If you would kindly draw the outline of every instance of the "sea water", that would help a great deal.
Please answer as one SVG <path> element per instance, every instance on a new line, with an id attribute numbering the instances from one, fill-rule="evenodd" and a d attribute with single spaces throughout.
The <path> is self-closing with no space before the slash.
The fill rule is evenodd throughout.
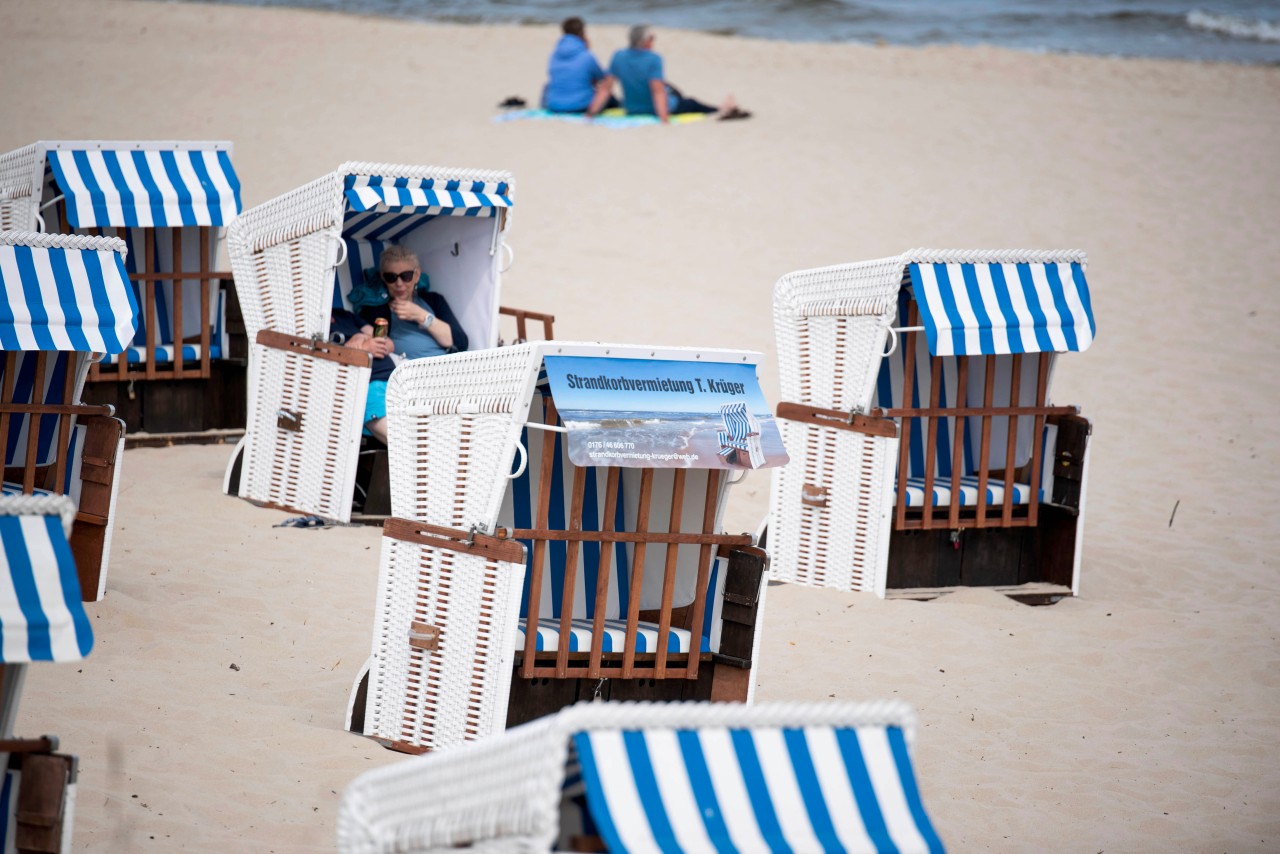
<path id="1" fill-rule="evenodd" d="M 473 23 L 554 23 L 575 14 L 592 24 L 629 25 L 639 23 L 722 34 L 797 41 L 876 43 L 916 46 L 943 44 L 989 44 L 1022 50 L 1280 65 L 1280 1 L 1236 0 L 888 0 L 660 0 L 622 4 L 611 0 L 284 0 L 186 0 L 251 5 L 291 6 L 422 20 Z M 599 45 L 602 52 L 619 46 Z"/>

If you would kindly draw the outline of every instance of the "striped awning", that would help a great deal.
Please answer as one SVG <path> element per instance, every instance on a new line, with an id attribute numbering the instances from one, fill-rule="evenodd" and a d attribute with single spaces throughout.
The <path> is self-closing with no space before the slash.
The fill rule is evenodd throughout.
<path id="1" fill-rule="evenodd" d="M 77 661 L 87 656 L 93 645 L 93 633 L 82 603 L 75 563 L 64 532 L 62 518 L 57 515 L 0 515 L 0 662 L 11 664 L 38 661 Z"/>
<path id="2" fill-rule="evenodd" d="M 1092 344 L 1096 330 L 1083 268 L 1078 262 L 1064 263 L 1001 263 L 979 264 L 956 263 L 910 264 L 910 278 L 925 327 L 930 353 L 942 356 L 1084 351 Z"/>
<path id="3" fill-rule="evenodd" d="M 0 350 L 29 350 L 97 352 L 117 355 L 129 345 L 138 327 L 138 309 L 124 264 L 124 243 L 116 239 L 73 236 L 61 237 L 10 232 L 0 236 Z"/>
<path id="4" fill-rule="evenodd" d="M 219 148 L 145 149 L 132 148 L 96 149 L 84 150 L 50 149 L 46 158 L 59 188 L 66 197 L 68 222 L 75 228 L 106 227 L 226 226 L 241 211 L 240 184 L 227 151 Z"/>
<path id="5" fill-rule="evenodd" d="M 868 731 L 819 727 L 807 728 L 591 730 L 573 735 L 591 816 L 609 851 L 828 851 L 939 852 L 944 849 L 921 803 L 902 730 L 895 727 Z"/>
<path id="6" fill-rule="evenodd" d="M 509 188 L 506 183 L 489 183 L 481 181 L 448 181 L 425 178 L 403 178 L 385 179 L 380 176 L 349 175 L 345 178 L 344 190 L 349 210 L 355 212 L 387 212 L 476 216 L 493 216 L 499 209 L 511 207 L 513 203 L 507 194 Z"/>

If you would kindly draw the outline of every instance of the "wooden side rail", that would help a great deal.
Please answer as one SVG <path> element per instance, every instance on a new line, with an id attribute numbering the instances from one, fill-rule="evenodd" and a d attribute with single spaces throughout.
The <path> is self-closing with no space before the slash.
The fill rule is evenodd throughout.
<path id="1" fill-rule="evenodd" d="M 134 257 L 133 264 L 137 271 L 129 275 L 137 293 L 143 294 L 143 304 L 140 308 L 145 326 L 144 358 L 138 367 L 131 366 L 125 351 L 115 365 L 93 364 L 86 379 L 90 382 L 182 379 L 207 379 L 211 376 L 210 355 L 213 318 L 210 303 L 212 289 L 218 280 L 231 280 L 231 273 L 208 269 L 211 253 L 213 226 L 188 226 L 198 228 L 199 258 L 194 270 L 185 269 L 183 258 L 183 228 L 172 228 L 171 243 L 172 262 L 170 270 L 152 269 L 157 262 L 156 228 L 144 228 L 144 257 Z M 174 358 L 168 366 L 161 366 L 156 360 L 155 350 L 159 342 L 156 333 L 156 286 L 166 282 L 172 283 L 172 300 L 166 313 L 173 340 Z M 200 287 L 200 334 L 189 338 L 182 335 L 183 321 L 184 282 L 197 281 Z M 73 233 L 66 216 L 65 199 L 56 203 L 61 233 Z M 200 344 L 199 361 L 188 364 L 184 358 L 183 345 Z M 96 227 L 88 231 L 98 236 L 104 236 L 104 228 Z"/>
<path id="2" fill-rule="evenodd" d="M 525 343 L 528 339 L 528 325 L 530 321 L 543 323 L 543 340 L 553 340 L 553 333 L 554 315 L 505 306 L 500 306 L 498 314 L 513 317 L 516 323 L 516 338 L 511 343 Z"/>
<path id="3" fill-rule="evenodd" d="M 699 679 L 702 631 L 713 562 L 717 554 L 752 546 L 750 535 L 715 534 L 714 525 L 723 472 L 707 470 L 707 484 L 697 499 L 700 507 L 698 531 L 682 531 L 688 470 L 673 469 L 665 531 L 650 531 L 651 515 L 656 502 L 654 469 L 641 470 L 634 531 L 619 530 L 615 527 L 623 472 L 617 467 L 607 468 L 599 532 L 583 522 L 587 478 L 595 477 L 593 470 L 572 465 L 572 484 L 566 529 L 554 531 L 549 524 L 550 504 L 561 499 L 551 494 L 556 465 L 556 442 L 549 440 L 542 443 L 540 458 L 529 463 L 540 467 L 533 528 L 497 530 L 499 539 L 532 541 L 525 639 L 518 670 L 519 678 L 592 679 Z M 563 542 L 564 564 L 559 604 L 559 644 L 555 651 L 537 651 L 537 617 L 542 612 L 547 551 L 551 542 Z M 633 545 L 625 610 L 617 619 L 626 624 L 620 651 L 605 653 L 606 615 L 614 574 L 614 547 L 621 542 Z M 590 654 L 583 656 L 570 652 L 574 607 L 578 594 L 592 603 Z M 697 550 L 693 600 L 676 608 L 674 598 L 682 548 Z M 661 548 L 661 595 L 656 608 L 641 611 L 647 553 Z M 584 543 L 599 544 L 599 559 L 593 589 L 579 590 L 578 563 Z M 650 653 L 638 652 L 638 638 L 641 621 L 656 627 L 658 647 Z M 689 632 L 689 653 L 669 652 L 667 640 L 673 627 Z M 553 399 L 543 397 L 542 423 L 555 424 L 558 417 Z"/>
<path id="4" fill-rule="evenodd" d="M 1048 376 L 1052 353 L 1012 354 L 1009 381 L 1009 398 L 1006 405 L 994 405 L 997 356 L 928 357 L 929 400 L 913 406 L 919 330 L 902 333 L 904 368 L 901 406 L 875 408 L 869 415 L 879 419 L 900 419 L 897 496 L 893 525 L 896 530 L 1033 527 L 1037 525 L 1044 458 L 1043 438 L 1046 422 L 1072 425 L 1082 421 L 1075 406 L 1050 406 L 1047 402 Z M 975 474 L 978 480 L 976 506 L 963 507 L 960 494 L 971 419 L 979 419 L 980 436 Z M 912 435 L 914 430 L 924 430 L 923 508 L 908 508 L 907 492 Z M 938 430 L 946 419 L 955 419 L 949 452 L 952 462 L 950 475 L 939 473 Z M 1032 419 L 1030 461 L 1017 466 L 1016 454 L 1022 418 Z M 954 359 L 956 400 L 942 406 L 943 360 Z M 992 431 L 996 417 L 1007 420 L 1004 459 L 992 459 Z M 983 376 L 982 403 L 977 406 L 969 392 L 969 372 L 979 359 Z M 987 491 L 992 478 L 1006 483 L 998 506 L 989 506 Z M 951 499 L 946 507 L 932 507 L 933 489 L 939 484 L 950 489 Z M 1025 371 L 1033 371 L 1035 397 L 1025 403 L 1020 400 Z M 1027 484 L 1030 493 L 1026 504 L 1015 503 L 1013 483 Z M 918 306 L 912 301 L 907 327 L 921 326 Z M 1075 455 L 1083 460 L 1083 445 L 1076 441 Z M 1055 478 L 1053 501 L 1057 504 L 1060 490 Z M 1075 438 L 1079 431 L 1067 426 L 1067 433 Z M 1064 470 L 1070 468 L 1070 460 L 1064 459 Z M 1062 496 L 1068 503 L 1071 499 L 1063 490 Z M 1078 487 L 1073 498 L 1078 502 Z"/>
<path id="5" fill-rule="evenodd" d="M 15 351 L 4 353 L 3 378 L 0 382 L 0 452 L 7 458 L 9 448 L 22 441 L 22 430 L 27 428 L 21 466 L 4 465 L 4 480 L 20 485 L 23 494 L 31 494 L 38 489 L 64 494 L 71 432 L 75 418 L 110 417 L 115 410 L 110 406 L 81 404 L 55 404 L 15 402 L 20 353 Z M 49 381 L 50 372 L 56 370 L 58 361 L 62 359 L 61 397 L 64 401 L 73 399 L 75 387 L 74 357 L 54 352 L 39 352 L 25 355 L 36 360 L 31 378 L 32 389 L 39 389 L 41 395 Z M 40 436 L 47 417 L 56 418 L 56 434 L 52 439 L 51 462 L 40 464 Z"/>

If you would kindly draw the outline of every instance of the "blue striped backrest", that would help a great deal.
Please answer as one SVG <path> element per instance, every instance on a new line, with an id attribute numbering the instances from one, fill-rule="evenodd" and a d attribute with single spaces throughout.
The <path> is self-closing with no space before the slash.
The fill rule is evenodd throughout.
<path id="1" fill-rule="evenodd" d="M 15 353 L 0 353 L 0 388 L 3 388 L 10 355 L 14 355 L 15 372 L 14 389 L 11 399 L 3 402 L 22 404 L 61 404 L 71 402 L 63 400 L 68 366 L 81 355 L 70 352 L 46 352 L 46 367 L 42 389 L 34 388 L 38 357 L 42 354 L 34 351 L 20 351 Z M 56 461 L 61 449 L 56 446 L 62 416 L 51 414 L 38 415 L 9 414 L 7 433 L 0 440 L 5 441 L 4 466 L 25 466 L 29 433 L 34 421 L 38 432 L 36 465 L 49 465 Z"/>
<path id="2" fill-rule="evenodd" d="M 511 481 L 500 514 L 499 524 L 505 527 L 535 528 L 537 503 L 540 486 L 540 466 L 544 442 L 554 442 L 554 464 L 552 470 L 551 501 L 548 511 L 548 527 L 554 530 L 567 530 L 572 502 L 573 466 L 566 452 L 562 433 L 525 428 L 520 439 L 528 451 L 528 463 L 520 476 Z M 560 617 L 568 544 L 562 540 L 546 543 L 539 617 Z M 595 594 L 600 563 L 601 544 L 583 542 L 578 553 L 573 617 L 595 617 Z M 630 550 L 626 544 L 614 544 L 610 570 L 612 577 L 606 619 L 625 617 L 630 579 Z M 588 468 L 585 483 L 583 509 L 583 530 L 599 531 L 603 529 L 606 493 L 607 468 Z M 520 614 L 527 617 L 534 555 L 533 541 L 524 541 L 528 551 L 528 563 Z M 614 523 L 614 530 L 625 530 L 625 489 L 620 480 Z M 542 413 L 541 397 L 536 394 L 532 412 Z"/>
<path id="3" fill-rule="evenodd" d="M 894 726 L 841 727 L 807 726 L 802 728 L 598 729 L 574 733 L 572 743 L 585 785 L 590 816 L 608 851 L 805 851 L 941 852 L 944 848 L 925 812 L 902 730 Z"/>

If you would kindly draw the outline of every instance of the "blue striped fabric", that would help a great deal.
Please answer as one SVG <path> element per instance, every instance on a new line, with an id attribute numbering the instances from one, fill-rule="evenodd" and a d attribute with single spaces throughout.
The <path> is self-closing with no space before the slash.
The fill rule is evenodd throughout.
<path id="1" fill-rule="evenodd" d="M 931 352 L 937 355 L 974 355 L 1082 351 L 1090 347 L 1096 332 L 1087 283 L 1080 263 L 1018 264 L 936 264 L 910 264 L 910 278 L 919 304 Z"/>
<path id="2" fill-rule="evenodd" d="M 560 627 L 559 620 L 554 618 L 543 618 L 538 621 L 536 644 L 536 651 L 556 651 L 561 648 Z M 572 652 L 589 652 L 592 648 L 593 621 L 589 619 L 572 619 L 568 649 Z M 626 619 L 604 620 L 603 653 L 620 653 L 624 651 L 626 631 Z M 636 653 L 655 653 L 659 647 L 659 627 L 656 623 L 638 622 Z M 669 653 L 689 653 L 692 635 L 688 630 L 672 627 L 668 630 L 666 648 Z M 527 619 L 521 618 L 514 649 L 524 650 Z M 702 652 L 711 652 L 709 636 L 702 636 L 700 648 Z"/>
<path id="3" fill-rule="evenodd" d="M 976 506 L 979 492 L 979 477 L 975 475 L 965 475 L 960 478 L 960 505 L 966 507 Z M 934 507 L 950 506 L 952 502 L 951 478 L 935 478 L 932 494 Z M 906 493 L 908 507 L 920 507 L 924 505 L 924 493 L 925 477 L 908 477 Z M 992 507 L 999 506 L 1004 502 L 1005 484 L 1003 480 L 989 478 L 987 486 L 987 506 Z M 1029 503 L 1031 488 L 1029 484 L 1015 483 L 1013 485 L 1012 504 L 1017 505 L 1025 505 Z M 1046 501 L 1046 491 L 1041 489 L 1038 501 Z M 896 490 L 893 498 L 896 503 Z"/>
<path id="4" fill-rule="evenodd" d="M 573 743 L 583 776 L 590 815 L 608 850 L 639 852 L 708 851 L 807 851 L 942 852 L 943 846 L 924 810 L 901 729 L 895 727 L 850 729 L 810 728 L 593 730 L 574 734 Z"/>
<path id="5" fill-rule="evenodd" d="M 55 516 L 0 516 L 0 546 L 2 550 L 0 572 L 0 662 L 7 664 L 41 661 L 75 661 L 86 657 L 93 645 L 93 634 L 81 601 L 81 593 L 73 557 L 62 528 L 61 518 Z"/>
<path id="6" fill-rule="evenodd" d="M 720 408 L 722 418 L 729 436 L 735 440 L 744 440 L 749 436 L 759 434 L 759 426 L 755 419 L 749 411 L 746 402 L 722 404 Z"/>
<path id="7" fill-rule="evenodd" d="M 130 147 L 121 149 L 49 150 L 48 161 L 60 190 L 66 195 L 69 224 L 76 228 L 119 226 L 138 227 L 225 226 L 241 212 L 240 185 L 227 151 L 220 148 L 147 150 Z"/>
<path id="8" fill-rule="evenodd" d="M 118 353 L 132 340 L 137 324 L 138 307 L 128 283 L 123 258 L 115 251 L 0 244 L 0 350 L 48 350 Z"/>
<path id="9" fill-rule="evenodd" d="M 441 181 L 428 178 L 401 178 L 388 179 L 378 176 L 347 175 L 344 181 L 344 192 L 349 210 L 356 212 L 372 211 L 376 212 L 417 213 L 470 216 L 493 216 L 495 209 L 511 207 L 512 203 L 507 195 L 508 187 L 505 183 L 491 184 L 480 182 Z"/>

